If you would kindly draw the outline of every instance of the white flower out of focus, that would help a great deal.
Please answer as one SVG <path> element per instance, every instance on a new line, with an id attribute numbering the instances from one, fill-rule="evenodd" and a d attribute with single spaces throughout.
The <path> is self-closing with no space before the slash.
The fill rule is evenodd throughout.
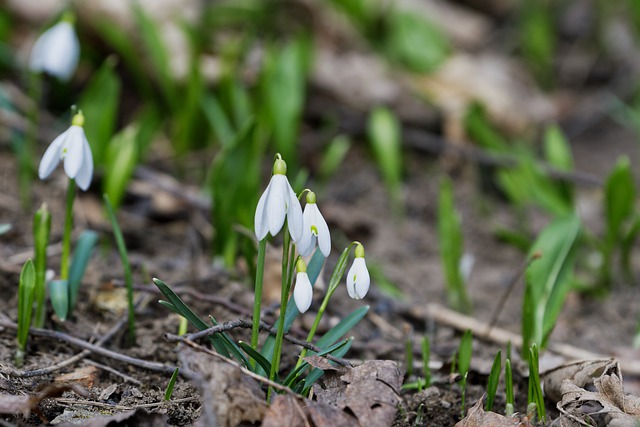
<path id="1" fill-rule="evenodd" d="M 349 296 L 354 299 L 360 299 L 364 298 L 368 291 L 370 286 L 370 277 L 364 257 L 364 249 L 362 245 L 358 243 L 355 250 L 355 259 L 350 269 L 347 274 L 346 283 Z"/>
<path id="2" fill-rule="evenodd" d="M 316 240 L 324 257 L 327 258 L 331 251 L 331 241 L 329 229 L 325 220 L 317 207 L 315 193 L 309 191 L 306 197 L 306 203 L 303 214 L 303 235 L 297 247 L 300 255 L 305 256 L 310 255 L 316 245 Z"/>
<path id="3" fill-rule="evenodd" d="M 39 166 L 38 174 L 40 179 L 46 179 L 53 171 L 57 166 L 61 160 L 63 160 L 65 173 L 70 179 L 74 179 L 79 188 L 85 191 L 89 188 L 92 179 L 93 169 L 93 158 L 89 144 L 83 129 L 84 119 L 82 112 L 78 112 L 72 119 L 72 125 L 52 142 L 44 154 Z"/>
<path id="4" fill-rule="evenodd" d="M 273 168 L 273 175 L 267 187 L 259 200 L 255 214 L 255 233 L 258 240 L 264 239 L 269 232 L 274 237 L 282 228 L 286 217 L 288 224 L 289 233 L 293 242 L 297 243 L 301 240 L 303 232 L 303 218 L 301 205 L 286 176 L 287 167 L 285 162 L 278 153 Z"/>
<path id="5" fill-rule="evenodd" d="M 29 68 L 34 72 L 45 72 L 64 81 L 68 81 L 76 70 L 79 58 L 80 46 L 73 24 L 74 18 L 71 13 L 66 13 L 58 23 L 41 34 L 36 41 L 32 49 L 30 57 Z"/>
<path id="6" fill-rule="evenodd" d="M 312 302 L 313 296 L 313 289 L 306 271 L 306 265 L 302 259 L 299 259 L 297 263 L 297 270 L 296 283 L 293 294 L 294 301 L 300 313 L 305 313 L 309 308 Z"/>

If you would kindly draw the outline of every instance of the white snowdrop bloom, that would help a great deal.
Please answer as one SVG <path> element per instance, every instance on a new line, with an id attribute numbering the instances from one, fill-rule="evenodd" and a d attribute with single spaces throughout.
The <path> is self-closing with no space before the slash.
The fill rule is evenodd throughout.
<path id="1" fill-rule="evenodd" d="M 355 250 L 355 259 L 350 269 L 347 274 L 346 283 L 349 296 L 354 299 L 360 299 L 364 298 L 368 291 L 370 286 L 370 277 L 364 257 L 364 249 L 362 245 L 358 244 Z"/>
<path id="2" fill-rule="evenodd" d="M 297 263 L 297 268 L 298 272 L 296 278 L 296 283 L 293 294 L 295 303 L 300 313 L 305 313 L 309 308 L 312 302 L 313 296 L 313 289 L 306 271 L 306 265 L 302 259 L 300 258 Z"/>
<path id="3" fill-rule="evenodd" d="M 315 193 L 309 191 L 306 198 L 307 202 L 303 212 L 303 234 L 301 240 L 298 245 L 298 250 L 301 256 L 307 256 L 311 254 L 316 245 L 316 240 L 324 258 L 328 257 L 331 251 L 331 239 L 328 226 L 317 206 Z"/>
<path id="4" fill-rule="evenodd" d="M 285 161 L 277 154 L 273 169 L 273 175 L 266 189 L 260 198 L 256 209 L 254 222 L 255 224 L 255 233 L 258 240 L 264 239 L 269 232 L 274 237 L 282 228 L 286 217 L 288 223 L 288 227 L 292 240 L 296 243 L 300 242 L 303 232 L 303 218 L 301 205 L 286 176 L 287 167 Z"/>
<path id="5" fill-rule="evenodd" d="M 83 129 L 84 117 L 80 111 L 72 118 L 72 125 L 52 142 L 44 154 L 40 163 L 38 173 L 40 179 L 44 179 L 48 177 L 57 166 L 60 160 L 64 160 L 64 169 L 66 174 L 70 179 L 74 179 L 79 188 L 85 191 L 89 188 L 92 179 L 93 169 L 93 159 L 90 147 Z"/>
<path id="6" fill-rule="evenodd" d="M 45 72 L 62 80 L 68 81 L 75 71 L 78 63 L 80 51 L 80 45 L 72 22 L 73 20 L 73 15 L 66 15 L 61 21 L 41 34 L 33 46 L 30 57 L 29 68 L 35 72 Z"/>

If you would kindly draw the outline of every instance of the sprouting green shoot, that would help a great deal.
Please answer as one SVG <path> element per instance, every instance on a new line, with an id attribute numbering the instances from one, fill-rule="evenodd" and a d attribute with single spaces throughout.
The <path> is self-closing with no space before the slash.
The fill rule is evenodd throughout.
<path id="1" fill-rule="evenodd" d="M 445 275 L 447 298 L 450 306 L 458 311 L 467 313 L 471 311 L 471 303 L 467 294 L 465 281 L 460 268 L 460 264 L 463 254 L 463 239 L 460 218 L 454 204 L 453 185 L 450 178 L 446 177 L 441 180 L 440 187 L 438 209 L 438 238 L 440 255 Z"/>
<path id="2" fill-rule="evenodd" d="M 29 259 L 24 265 L 21 272 L 19 281 L 18 302 L 18 324 L 17 339 L 18 347 L 16 352 L 15 363 L 17 367 L 22 366 L 24 359 L 29 328 L 31 323 L 32 310 L 36 280 L 35 269 L 32 261 Z"/>
<path id="3" fill-rule="evenodd" d="M 431 386 L 431 373 L 429 365 L 430 359 L 430 340 L 426 335 L 423 339 L 422 344 L 423 371 L 424 377 L 424 386 L 427 388 Z"/>
<path id="4" fill-rule="evenodd" d="M 502 359 L 501 355 L 501 351 L 498 351 L 495 358 L 493 363 L 488 381 L 487 388 L 487 395 L 485 405 L 485 411 L 492 411 L 494 401 L 498 386 L 500 376 Z"/>
<path id="5" fill-rule="evenodd" d="M 165 392 L 164 399 L 166 401 L 170 401 L 175 385 L 178 376 L 179 370 L 180 369 L 176 367 L 174 371 L 173 372 L 168 384 Z"/>
<path id="6" fill-rule="evenodd" d="M 130 263 L 123 236 L 117 221 L 114 211 L 107 194 L 104 194 L 103 197 L 105 204 L 107 214 L 110 220 L 123 267 L 125 284 L 127 289 L 128 307 L 128 318 L 129 344 L 133 345 L 136 339 L 134 306 L 133 295 L 133 281 Z"/>
<path id="7" fill-rule="evenodd" d="M 463 377 L 460 383 L 461 389 L 461 418 L 465 418 L 466 406 L 466 389 L 468 376 L 468 372 L 466 372 Z"/>
<path id="8" fill-rule="evenodd" d="M 472 344 L 473 336 L 471 330 L 467 330 L 463 335 L 460 342 L 458 350 L 458 370 L 459 374 L 463 377 L 467 374 L 470 368 L 471 363 L 472 351 Z"/>
<path id="9" fill-rule="evenodd" d="M 539 354 L 537 345 L 533 344 L 529 350 L 529 372 L 528 395 L 528 405 L 535 404 L 537 410 L 537 414 L 540 421 L 545 421 L 546 418 L 543 393 L 542 391 L 539 373 Z"/>
<path id="10" fill-rule="evenodd" d="M 513 380 L 511 362 L 510 358 L 507 358 L 505 364 L 505 385 L 506 401 L 506 405 L 505 412 L 508 417 L 514 415 L 514 399 Z"/>
<path id="11" fill-rule="evenodd" d="M 405 353 L 406 371 L 407 377 L 412 377 L 413 375 L 413 342 L 411 338 L 412 337 L 408 337 L 405 342 Z"/>
<path id="12" fill-rule="evenodd" d="M 34 260 L 35 276 L 36 280 L 35 285 L 35 295 L 36 309 L 34 319 L 34 326 L 39 328 L 43 327 L 45 318 L 45 281 L 47 258 L 46 252 L 49 241 L 51 226 L 51 215 L 45 202 L 34 216 L 33 223 L 34 245 Z"/>

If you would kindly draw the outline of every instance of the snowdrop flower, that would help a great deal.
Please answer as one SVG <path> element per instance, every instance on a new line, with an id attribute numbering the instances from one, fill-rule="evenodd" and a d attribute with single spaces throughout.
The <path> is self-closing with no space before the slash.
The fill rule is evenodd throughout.
<path id="1" fill-rule="evenodd" d="M 300 242 L 303 232 L 303 224 L 302 209 L 299 201 L 289 182 L 286 177 L 287 166 L 285 161 L 277 153 L 273 168 L 273 175 L 268 186 L 260 198 L 255 213 L 255 233 L 258 240 L 264 239 L 269 232 L 273 237 L 282 229 L 285 219 L 285 215 L 288 222 L 288 227 L 292 240 L 296 243 Z"/>
<path id="2" fill-rule="evenodd" d="M 57 166 L 60 160 L 64 159 L 64 169 L 66 174 L 70 179 L 74 179 L 80 189 L 86 191 L 91 183 L 93 171 L 93 160 L 91 150 L 83 129 L 84 119 L 82 112 L 78 112 L 72 119 L 72 125 L 52 142 L 44 154 L 39 166 L 38 174 L 40 179 L 44 179 L 48 177 Z"/>
<path id="3" fill-rule="evenodd" d="M 350 297 L 354 299 L 362 299 L 368 292 L 370 285 L 370 276 L 366 266 L 366 263 L 364 257 L 364 249 L 362 245 L 358 243 L 355 250 L 355 259 L 346 277 L 347 290 Z"/>
<path id="4" fill-rule="evenodd" d="M 306 271 L 306 263 L 299 257 L 297 264 L 297 270 L 296 283 L 293 294 L 295 303 L 300 313 L 305 313 L 310 307 L 313 297 L 313 289 Z"/>
<path id="5" fill-rule="evenodd" d="M 303 214 L 303 234 L 301 240 L 298 245 L 298 250 L 301 256 L 309 256 L 315 247 L 317 241 L 321 251 L 325 258 L 328 257 L 331 251 L 331 240 L 329 230 L 327 224 L 319 210 L 316 203 L 316 196 L 314 192 L 308 191 L 306 198 L 307 203 L 305 206 Z"/>
<path id="6" fill-rule="evenodd" d="M 73 26 L 74 16 L 70 13 L 66 13 L 60 22 L 47 30 L 36 40 L 31 52 L 29 67 L 33 72 L 45 72 L 67 82 L 74 72 L 78 63 L 80 48 L 79 42 Z"/>

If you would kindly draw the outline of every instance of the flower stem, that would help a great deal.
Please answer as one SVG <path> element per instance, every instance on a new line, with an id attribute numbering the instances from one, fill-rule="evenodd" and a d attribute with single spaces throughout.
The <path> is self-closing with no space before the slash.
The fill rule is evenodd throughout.
<path id="1" fill-rule="evenodd" d="M 70 178 L 68 185 L 66 200 L 66 206 L 62 248 L 62 254 L 60 272 L 60 276 L 62 280 L 68 280 L 71 233 L 73 221 L 73 207 L 75 195 L 75 181 Z"/>
<path id="2" fill-rule="evenodd" d="M 258 251 L 258 257 L 256 271 L 256 277 L 254 295 L 254 300 L 253 321 L 252 326 L 251 347 L 257 351 L 259 332 L 260 319 L 263 282 L 267 238 L 266 237 L 259 242 Z"/>
<path id="3" fill-rule="evenodd" d="M 271 365 L 271 369 L 269 375 L 269 379 L 273 381 L 278 373 L 282 348 L 284 332 L 287 304 L 291 285 L 290 262 L 290 236 L 288 232 L 285 232 L 283 245 L 282 268 L 281 304 L 279 319 Z M 269 400 L 272 392 L 271 386 L 268 391 L 267 400 Z"/>
<path id="4" fill-rule="evenodd" d="M 328 305 L 329 300 L 334 292 L 331 291 L 326 293 L 322 303 L 316 316 L 313 324 L 310 330 L 306 340 L 309 343 L 311 343 L 314 337 L 320 322 Z M 299 356 L 298 361 L 295 367 L 296 369 L 303 363 L 303 359 L 307 353 L 307 348 L 303 348 Z M 335 288 L 332 290 L 335 291 Z"/>

